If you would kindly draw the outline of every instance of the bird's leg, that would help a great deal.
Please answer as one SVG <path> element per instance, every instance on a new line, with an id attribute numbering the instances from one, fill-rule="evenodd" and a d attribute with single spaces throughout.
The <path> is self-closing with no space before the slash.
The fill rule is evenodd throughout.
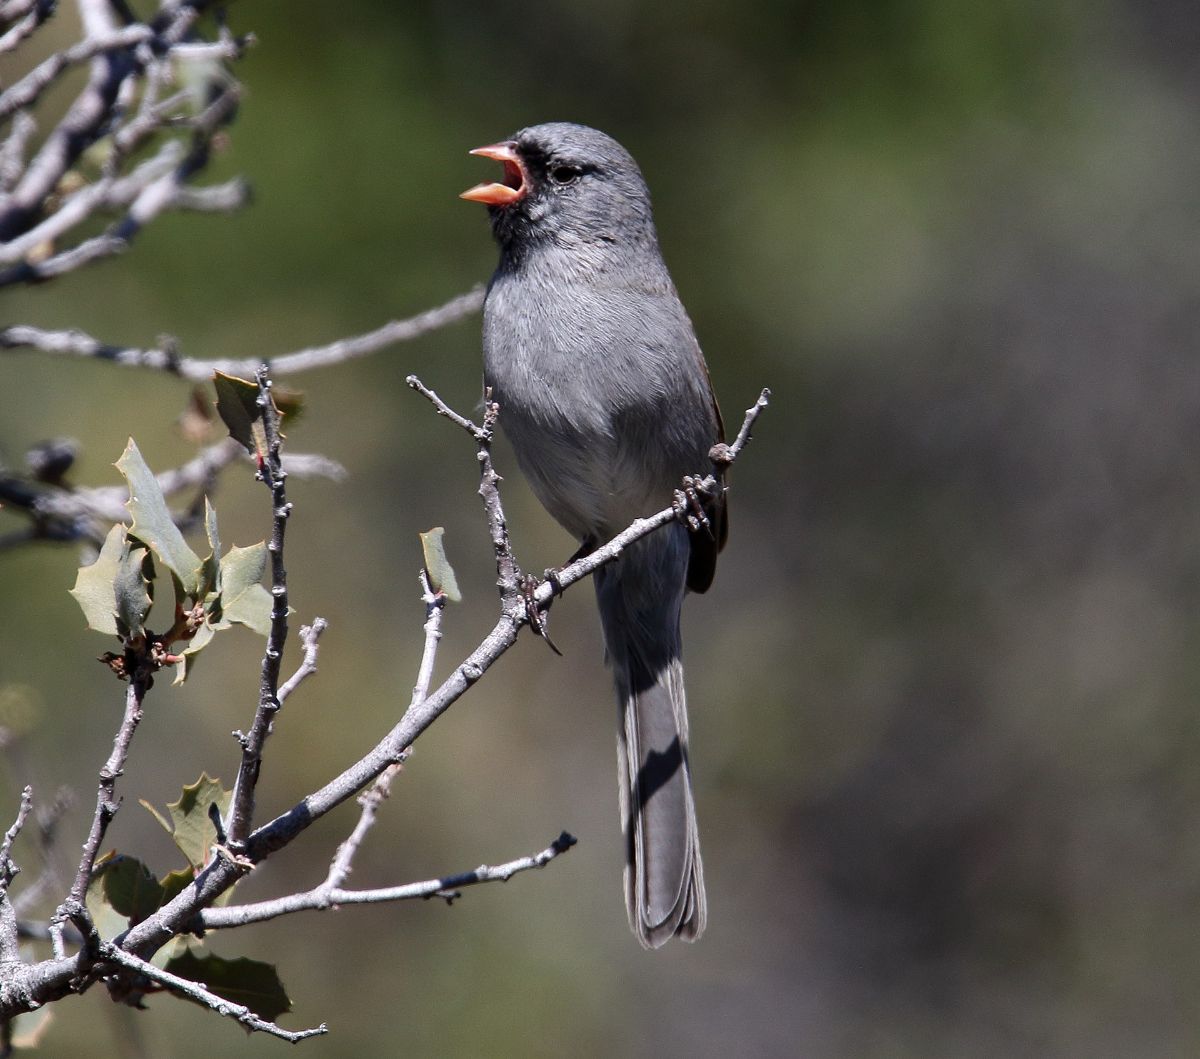
<path id="1" fill-rule="evenodd" d="M 521 574 L 520 584 L 525 603 L 527 620 L 530 626 L 561 657 L 562 653 L 548 636 L 547 627 L 547 616 L 556 595 L 561 594 L 564 590 L 559 578 L 560 573 L 576 561 L 587 556 L 598 547 L 598 543 L 594 538 L 588 537 L 581 542 L 580 546 L 562 565 L 545 569 L 541 580 L 533 575 Z M 543 581 L 550 583 L 556 593 L 539 609 L 536 604 L 534 598 L 537 589 Z"/>
<path id="2" fill-rule="evenodd" d="M 682 488 L 675 491 L 673 505 L 678 519 L 686 524 L 690 532 L 698 532 L 703 528 L 709 537 L 713 537 L 712 526 L 704 507 L 698 478 L 688 475 L 682 480 Z"/>
<path id="3" fill-rule="evenodd" d="M 542 581 L 534 575 L 522 574 L 520 580 L 520 586 L 523 597 L 527 620 L 530 627 L 537 635 L 541 637 L 554 652 L 561 657 L 562 653 L 548 635 L 546 618 L 549 607 L 548 603 L 544 609 L 539 609 L 535 596 L 536 591 Z"/>

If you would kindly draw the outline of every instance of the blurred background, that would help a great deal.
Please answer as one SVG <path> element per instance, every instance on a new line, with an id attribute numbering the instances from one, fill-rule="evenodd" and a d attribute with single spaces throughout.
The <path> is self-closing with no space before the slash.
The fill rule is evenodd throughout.
<path id="1" fill-rule="evenodd" d="M 886 0 L 529 4 L 238 3 L 229 17 L 260 41 L 236 70 L 249 92 L 211 179 L 244 173 L 257 200 L 234 217 L 163 216 L 127 254 L 46 286 L 3 295 L 5 322 L 81 328 L 107 341 L 147 346 L 169 332 L 192 357 L 272 355 L 354 334 L 441 302 L 489 276 L 495 255 L 483 210 L 455 196 L 493 171 L 465 151 L 542 120 L 578 120 L 610 131 L 638 157 L 654 194 L 663 250 L 696 325 L 730 424 L 766 384 L 776 395 L 734 477 L 731 538 L 711 593 L 687 602 L 684 640 L 711 926 L 701 944 L 643 953 L 627 930 L 621 894 L 611 695 L 589 588 L 568 593 L 551 617 L 562 660 L 528 636 L 419 742 L 355 868 L 356 887 L 421 879 L 533 852 L 566 828 L 581 844 L 544 871 L 467 892 L 461 901 L 315 913 L 210 939 L 214 951 L 276 961 L 296 1007 L 287 1026 L 331 1025 L 304 1055 L 735 1056 L 1194 1055 L 1200 1046 L 1200 715 L 1199 375 L 1194 350 L 1200 315 L 1200 23 L 1187 2 Z M 495 619 L 494 577 L 470 444 L 402 384 L 413 371 L 462 410 L 479 400 L 479 322 L 475 319 L 351 365 L 294 377 L 308 403 L 288 442 L 342 461 L 347 482 L 293 481 L 287 558 L 296 620 L 329 619 L 318 676 L 286 705 L 260 784 L 260 818 L 277 813 L 357 757 L 400 716 L 421 647 L 417 531 L 442 524 L 466 599 L 448 612 L 441 672 L 470 650 Z M 6 756 L 0 821 L 10 821 L 21 784 L 79 792 L 63 831 L 63 859 L 74 858 L 121 708 L 121 689 L 92 659 L 106 648 L 68 596 L 79 557 L 72 547 L 41 545 L 0 554 L 0 721 L 20 737 Z M 76 481 L 116 485 L 113 463 L 131 433 L 156 470 L 181 464 L 194 450 L 173 425 L 190 394 L 182 381 L 95 363 L 8 352 L 0 356 L 0 460 L 15 466 L 32 443 L 66 433 L 84 444 Z M 137 740 L 110 842 L 166 872 L 179 857 L 137 798 L 162 805 L 203 770 L 232 781 L 237 749 L 228 734 L 252 716 L 261 642 L 244 630 L 217 639 L 183 690 L 158 682 Z M 263 1054 L 283 1048 L 164 996 L 146 1014 L 115 1008 L 99 990 L 60 1005 L 44 1053 L 180 1056 Z M 316 884 L 356 816 L 345 806 L 238 888 L 252 900 Z M 573 546 L 531 498 L 506 447 L 498 450 L 518 559 L 534 570 L 562 561 Z M 269 530 L 264 492 L 243 468 L 225 475 L 214 498 L 225 540 L 248 545 Z M 75 39 L 69 4 L 48 40 Z"/>

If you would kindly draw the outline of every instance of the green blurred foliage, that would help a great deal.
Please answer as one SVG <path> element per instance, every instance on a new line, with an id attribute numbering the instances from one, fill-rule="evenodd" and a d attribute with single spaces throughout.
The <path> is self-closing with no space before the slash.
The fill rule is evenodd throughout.
<path id="1" fill-rule="evenodd" d="M 764 384 L 777 394 L 734 478 L 731 541 L 712 592 L 689 602 L 685 640 L 711 927 L 700 945 L 643 954 L 624 927 L 611 743 L 613 710 L 588 591 L 568 594 L 551 615 L 561 661 L 530 637 L 417 745 L 351 880 L 364 887 L 427 877 L 539 849 L 565 827 L 582 843 L 544 872 L 472 891 L 452 908 L 427 904 L 309 916 L 212 939 L 214 952 L 271 959 L 295 1004 L 289 1026 L 330 1022 L 331 1037 L 302 1045 L 308 1055 L 885 1056 L 1192 1054 L 1200 1043 L 1197 973 L 1198 622 L 1195 344 L 1200 100 L 1194 11 L 1178 1 L 955 4 L 947 1 L 525 4 L 239 3 L 229 16 L 261 40 L 238 70 L 249 91 L 212 178 L 246 174 L 256 202 L 235 217 L 166 216 L 142 234 L 133 252 L 50 285 L 5 295 L 4 318 L 144 344 L 169 331 L 190 356 L 270 355 L 352 334 L 439 302 L 487 277 L 495 257 L 482 213 L 454 196 L 481 176 L 466 150 L 539 120 L 582 120 L 617 135 L 638 158 L 653 190 L 664 251 L 700 335 L 730 424 Z M 479 400 L 477 320 L 354 364 L 295 378 L 308 400 L 288 444 L 343 461 L 347 483 L 292 481 L 287 563 L 296 618 L 328 617 L 319 674 L 286 704 L 262 774 L 260 814 L 279 812 L 361 752 L 403 709 L 420 652 L 419 530 L 444 524 L 465 602 L 448 613 L 442 668 L 471 648 L 493 620 L 493 579 L 469 443 L 402 384 L 413 370 L 461 410 Z M 71 549 L 43 547 L 0 555 L 0 705 L 22 717 L 8 790 L 70 781 L 81 793 L 61 853 L 72 856 L 122 702 L 68 593 L 79 557 Z M 156 470 L 182 462 L 192 451 L 171 427 L 189 392 L 173 379 L 22 353 L 0 355 L 0 458 L 11 464 L 43 437 L 72 433 L 85 443 L 75 480 L 106 485 L 129 433 Z M 153 689 L 110 840 L 156 867 L 172 864 L 169 841 L 131 799 L 164 802 L 202 770 L 231 781 L 237 753 L 228 731 L 247 725 L 256 697 L 258 639 L 234 633 L 209 649 L 193 683 Z M 160 996 L 149 1013 L 119 1013 L 96 991 L 62 1005 L 45 1054 L 102 1051 L 180 1056 L 255 1054 L 280 1047 Z M 314 884 L 354 818 L 346 808 L 238 887 L 251 900 Z M 537 506 L 501 449 L 518 557 L 533 570 L 563 560 L 572 546 Z M 260 540 L 270 514 L 262 486 L 230 472 L 214 497 L 227 540 Z"/>

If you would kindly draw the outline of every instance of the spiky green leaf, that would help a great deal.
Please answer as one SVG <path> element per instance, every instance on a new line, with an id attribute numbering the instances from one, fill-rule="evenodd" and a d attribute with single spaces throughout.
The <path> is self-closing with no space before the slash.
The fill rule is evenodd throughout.
<path id="1" fill-rule="evenodd" d="M 208 816 L 209 806 L 215 803 L 223 817 L 229 809 L 232 792 L 224 789 L 219 780 L 204 774 L 193 784 L 184 786 L 179 801 L 167 804 L 167 808 L 173 825 L 172 839 L 196 871 L 203 867 L 210 858 L 212 847 L 216 841 L 216 830 Z"/>
<path id="2" fill-rule="evenodd" d="M 130 925 L 136 925 L 159 908 L 163 902 L 163 891 L 157 879 L 141 861 L 131 856 L 117 854 L 105 863 L 102 869 L 103 894 L 105 899 L 114 910 L 129 920 Z"/>
<path id="3" fill-rule="evenodd" d="M 117 573 L 113 583 L 118 629 L 123 638 L 131 639 L 144 635 L 144 622 L 152 602 L 149 587 L 150 583 L 144 575 L 145 560 L 148 554 L 146 548 L 136 547 L 127 550 L 118 562 Z"/>
<path id="4" fill-rule="evenodd" d="M 96 561 L 90 565 L 79 569 L 75 586 L 70 592 L 82 609 L 88 626 L 97 631 L 115 636 L 119 635 L 114 584 L 117 578 L 121 562 L 128 549 L 125 527 L 119 524 L 113 526 L 106 537 Z"/>
<path id="5" fill-rule="evenodd" d="M 272 1021 L 291 1009 L 291 1002 L 275 968 L 269 964 L 245 958 L 227 959 L 208 953 L 198 955 L 192 948 L 170 960 L 164 968 L 168 972 L 201 984 L 210 991 L 230 1001 L 244 1005 L 261 1018 Z"/>
<path id="6" fill-rule="evenodd" d="M 262 420 L 262 409 L 258 404 L 259 390 L 256 384 L 247 380 L 219 372 L 214 372 L 214 384 L 217 395 L 217 411 L 232 437 L 252 455 L 264 456 L 266 448 Z"/>
<path id="7" fill-rule="evenodd" d="M 270 633 L 273 598 L 260 582 L 266 567 L 268 554 L 265 541 L 247 548 L 232 547 L 221 560 L 220 583 L 221 627 L 233 623 L 243 624 L 264 636 Z"/>
<path id="8" fill-rule="evenodd" d="M 205 500 L 205 531 L 210 550 L 203 562 L 200 595 L 205 596 L 219 589 L 220 541 L 215 510 L 206 495 Z"/>
<path id="9" fill-rule="evenodd" d="M 141 455 L 132 437 L 116 466 L 127 480 L 130 492 L 128 507 L 133 520 L 129 533 L 148 546 L 179 580 L 185 593 L 195 599 L 199 590 L 202 562 L 187 544 L 173 520 L 158 482 Z"/>

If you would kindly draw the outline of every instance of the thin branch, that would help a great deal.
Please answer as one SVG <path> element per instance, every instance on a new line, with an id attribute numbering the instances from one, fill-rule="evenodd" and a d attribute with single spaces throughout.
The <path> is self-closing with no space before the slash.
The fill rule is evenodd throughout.
<path id="1" fill-rule="evenodd" d="M 193 381 L 208 381 L 215 371 L 244 376 L 254 374 L 264 361 L 253 358 L 233 358 L 204 360 L 179 356 L 173 346 L 147 349 L 106 344 L 78 330 L 50 331 L 30 326 L 21 325 L 0 329 L 0 349 L 34 349 L 50 354 L 99 358 L 123 366 L 167 371 Z M 482 304 L 484 288 L 477 287 L 439 306 L 405 319 L 394 320 L 368 333 L 266 359 L 274 378 L 337 364 L 377 352 L 395 343 L 411 340 L 456 322 L 478 311 Z"/>
<path id="2" fill-rule="evenodd" d="M 234 1019 L 249 1031 L 259 1031 L 292 1043 L 327 1033 L 327 1026 L 323 1023 L 316 1028 L 298 1031 L 289 1031 L 257 1015 L 246 1006 L 229 1000 L 209 991 L 197 983 L 173 974 L 137 957 L 110 943 L 101 943 L 99 956 L 103 961 L 126 968 L 225 1017 Z"/>
<path id="3" fill-rule="evenodd" d="M 320 638 L 328 626 L 326 620 L 317 616 L 311 625 L 302 626 L 299 637 L 304 650 L 302 663 L 293 674 L 279 689 L 277 698 L 281 704 L 305 679 L 317 672 L 317 661 Z"/>
<path id="4" fill-rule="evenodd" d="M 35 825 L 36 847 L 41 860 L 41 869 L 33 878 L 22 886 L 21 891 L 13 900 L 14 908 L 19 916 L 39 902 L 45 893 L 60 888 L 61 874 L 57 861 L 57 838 L 62 819 L 75 800 L 74 795 L 70 788 L 64 786 L 59 788 L 49 805 L 42 804 L 35 815 Z"/>
<path id="5" fill-rule="evenodd" d="M 441 897 L 451 900 L 459 896 L 457 891 L 478 884 L 506 881 L 518 873 L 543 867 L 575 845 L 577 840 L 564 831 L 554 842 L 540 852 L 494 866 L 482 865 L 474 870 L 440 878 L 393 887 L 366 890 L 326 889 L 323 885 L 306 892 L 257 903 L 206 909 L 199 915 L 204 929 L 227 929 L 264 921 L 306 910 L 323 910 L 333 906 L 372 904 Z"/>
<path id="6" fill-rule="evenodd" d="M 417 680 L 414 686 L 410 706 L 424 701 L 428 694 L 436 661 L 436 657 L 441 638 L 441 629 L 445 607 L 446 598 L 442 593 L 433 591 L 427 572 L 423 570 L 420 575 L 420 582 L 422 589 L 422 599 L 426 606 L 426 621 L 423 628 L 425 636 L 422 657 L 419 667 Z"/>
<path id="7" fill-rule="evenodd" d="M 24 170 L 25 152 L 37 129 L 37 123 L 28 113 L 21 111 L 16 114 L 13 120 L 11 131 L 0 148 L 0 189 L 4 194 L 0 196 L 0 208 L 3 204 L 3 199 L 20 178 Z"/>
<path id="8" fill-rule="evenodd" d="M 14 822 L 6 832 L 0 846 L 0 890 L 6 890 L 14 877 L 19 871 L 11 858 L 11 852 L 14 841 L 21 831 L 32 807 L 32 787 L 27 785 L 23 789 L 17 814 Z"/>
<path id="9" fill-rule="evenodd" d="M 83 846 L 83 852 L 68 899 L 55 915 L 60 921 L 67 905 L 72 901 L 82 905 L 100 847 L 109 824 L 119 809 L 119 802 L 114 799 L 116 779 L 123 773 L 131 741 L 143 715 L 143 703 L 149 682 L 149 674 L 143 665 L 134 665 L 129 675 L 124 715 L 107 762 L 100 770 L 95 811 L 88 837 Z"/>
<path id="10" fill-rule="evenodd" d="M 20 961 L 20 937 L 16 911 L 8 893 L 10 883 L 19 870 L 11 858 L 12 845 L 22 829 L 32 807 L 32 788 L 27 786 L 23 789 L 15 821 L 6 832 L 0 847 L 0 966 L 13 964 Z"/>
<path id="11" fill-rule="evenodd" d="M 273 517 L 271 538 L 267 546 L 271 561 L 271 593 L 273 601 L 271 627 L 262 661 L 258 705 L 250 731 L 242 738 L 242 759 L 232 796 L 227 829 L 230 846 L 237 849 L 249 833 L 253 813 L 255 790 L 261 769 L 263 751 L 275 716 L 281 707 L 278 693 L 280 666 L 288 631 L 288 599 L 284 552 L 286 526 L 292 507 L 287 498 L 285 484 L 287 475 L 280 461 L 281 439 L 278 414 L 271 393 L 271 383 L 268 370 L 264 365 L 257 373 L 258 401 L 265 438 L 265 452 L 259 457 L 259 476 L 271 492 Z"/>
<path id="12" fill-rule="evenodd" d="M 483 442 L 489 440 L 489 434 L 488 430 L 476 424 L 468 418 L 458 413 L 441 399 L 433 390 L 428 387 L 413 373 L 406 377 L 406 384 L 427 399 L 434 407 L 439 415 L 445 417 L 465 431 L 478 442 Z"/>
<path id="13" fill-rule="evenodd" d="M 34 9 L 39 0 L 0 0 L 0 22 L 10 23 L 22 17 Z"/>
<path id="14" fill-rule="evenodd" d="M 521 596 L 521 573 L 511 547 L 499 489 L 501 478 L 494 468 L 491 451 L 494 429 L 500 413 L 499 406 L 491 400 L 490 389 L 485 395 L 485 410 L 483 426 L 479 426 L 453 410 L 415 375 L 409 375 L 406 383 L 432 403 L 439 414 L 449 419 L 473 437 L 477 443 L 477 457 L 480 467 L 480 481 L 479 494 L 483 500 L 497 569 L 497 582 L 503 607 L 507 610 L 515 609 Z"/>
<path id="15" fill-rule="evenodd" d="M 395 762 L 384 770 L 358 799 L 361 809 L 358 821 L 351 833 L 338 847 L 324 882 L 311 892 L 321 894 L 326 903 L 324 907 L 336 904 L 335 896 L 341 889 L 352 869 L 353 861 L 368 832 L 375 823 L 380 805 L 390 796 L 391 782 L 402 766 L 402 762 Z"/>
<path id="16" fill-rule="evenodd" d="M 127 176 L 120 178 L 107 178 L 85 186 L 64 200 L 61 206 L 44 221 L 5 243 L 0 244 L 0 263 L 8 264 L 19 261 L 41 244 L 52 241 L 86 220 L 99 208 L 129 204 L 146 186 L 160 179 L 177 165 L 182 156 L 183 147 L 177 140 L 171 140 L 164 144 L 157 155 L 143 163 Z"/>
<path id="17" fill-rule="evenodd" d="M 0 54 L 11 51 L 36 31 L 54 11 L 56 5 L 55 0 L 25 0 L 21 3 L 7 4 L 0 8 L 0 21 L 11 23 L 10 27 L 0 38 Z"/>
<path id="18" fill-rule="evenodd" d="M 3 120 L 18 110 L 27 107 L 37 100 L 40 94 L 66 70 L 100 55 L 128 49 L 138 44 L 152 40 L 155 34 L 149 26 L 138 24 L 121 29 L 101 37 L 89 37 L 70 47 L 49 57 L 0 95 L 0 120 Z"/>

